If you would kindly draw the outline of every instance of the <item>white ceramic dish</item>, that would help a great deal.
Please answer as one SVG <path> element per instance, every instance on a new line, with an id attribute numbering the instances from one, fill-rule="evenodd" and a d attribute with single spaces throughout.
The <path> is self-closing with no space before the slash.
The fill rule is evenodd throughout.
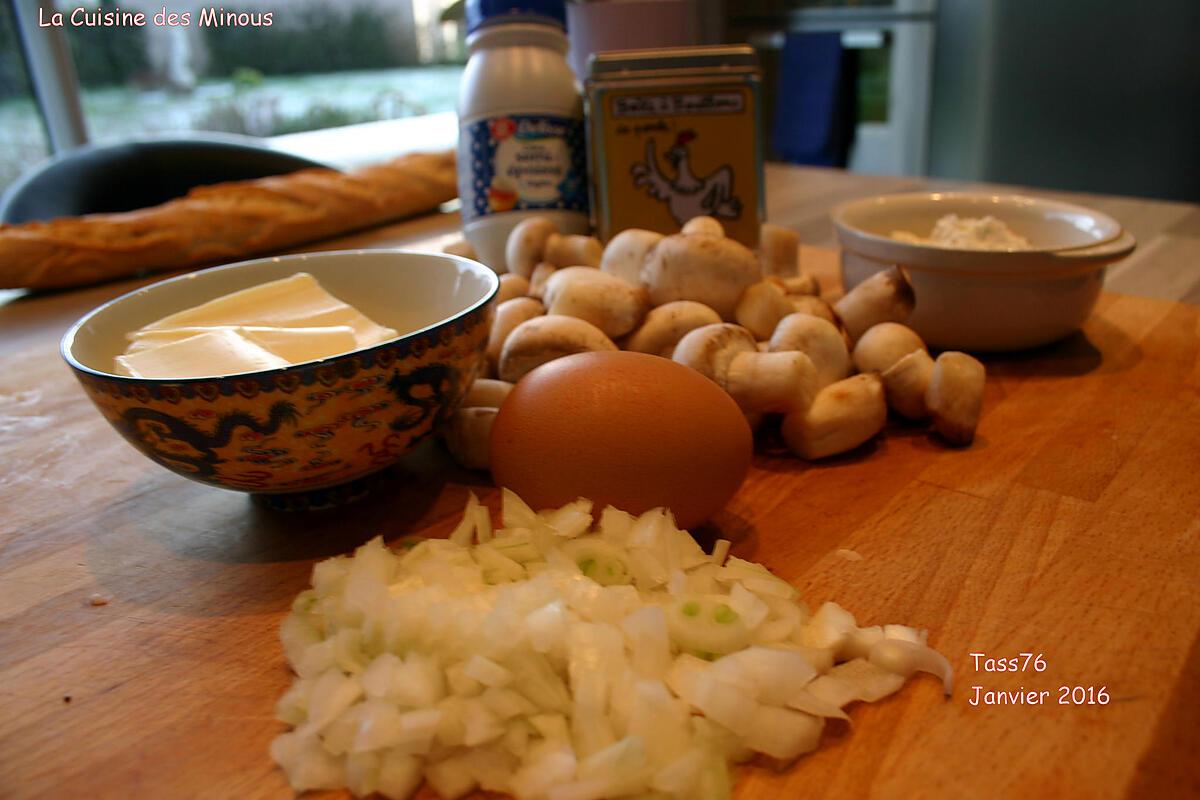
<path id="1" fill-rule="evenodd" d="M 933 347 L 980 351 L 1001 351 L 1023 349 L 1052 342 L 1077 330 L 1092 310 L 1101 289 L 1106 265 L 1131 253 L 1137 242 L 1111 217 L 1078 205 L 1018 195 L 956 192 L 883 195 L 842 204 L 831 213 L 842 247 L 842 282 L 847 291 L 878 270 L 897 264 L 907 274 L 916 296 L 916 307 L 908 323 Z M 904 242 L 891 237 L 892 232 L 900 230 L 927 236 L 938 219 L 951 213 L 964 217 L 995 216 L 1031 243 L 1029 249 L 995 250 L 968 250 Z"/>

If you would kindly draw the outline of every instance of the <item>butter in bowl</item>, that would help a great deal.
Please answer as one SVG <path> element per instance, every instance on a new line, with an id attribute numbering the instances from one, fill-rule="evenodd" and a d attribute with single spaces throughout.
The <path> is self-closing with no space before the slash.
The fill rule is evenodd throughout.
<path id="1" fill-rule="evenodd" d="M 1101 291 L 1106 266 L 1130 254 L 1137 242 L 1111 217 L 1079 205 L 1020 195 L 964 192 L 929 192 L 883 195 L 841 204 L 831 214 L 842 248 L 842 280 L 847 292 L 874 273 L 894 265 L 902 269 L 913 289 L 916 304 L 908 323 L 932 347 L 976 351 L 1011 351 L 1048 344 L 1075 332 L 1088 317 Z"/>
<path id="2" fill-rule="evenodd" d="M 255 260 L 188 274 L 147 286 L 93 310 L 68 330 L 61 347 L 63 356 L 100 412 L 124 438 L 155 462 L 179 474 L 213 486 L 261 494 L 309 493 L 349 484 L 393 464 L 432 433 L 438 423 L 458 405 L 482 366 L 499 279 L 481 264 L 451 255 L 387 250 L 368 250 L 307 254 Z"/>
<path id="3" fill-rule="evenodd" d="M 115 358 L 117 373 L 144 378 L 192 378 L 273 369 L 339 355 L 363 347 L 369 347 L 397 337 L 397 330 L 375 323 L 357 309 L 328 293 L 310 273 L 300 272 L 284 278 L 233 292 L 160 319 L 129 334 L 130 344 L 124 353 Z"/>

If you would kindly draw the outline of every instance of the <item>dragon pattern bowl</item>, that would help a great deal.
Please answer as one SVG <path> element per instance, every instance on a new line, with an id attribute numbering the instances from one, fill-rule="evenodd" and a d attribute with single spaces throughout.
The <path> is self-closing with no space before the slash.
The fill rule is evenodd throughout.
<path id="1" fill-rule="evenodd" d="M 151 460 L 183 476 L 220 488 L 270 495 L 326 493 L 326 504 L 336 503 L 337 488 L 358 486 L 365 477 L 393 464 L 428 436 L 460 402 L 482 366 L 498 283 L 496 273 L 473 261 L 451 255 L 390 250 L 364 250 L 305 254 L 255 260 L 200 271 L 148 285 L 99 307 L 76 322 L 62 339 L 61 352 L 91 400 L 116 431 Z M 379 323 L 406 332 L 390 341 L 333 357 L 260 372 L 189 379 L 141 379 L 115 374 L 113 358 L 125 350 L 126 334 L 166 315 L 241 289 L 303 272 L 309 272 L 331 293 Z"/>

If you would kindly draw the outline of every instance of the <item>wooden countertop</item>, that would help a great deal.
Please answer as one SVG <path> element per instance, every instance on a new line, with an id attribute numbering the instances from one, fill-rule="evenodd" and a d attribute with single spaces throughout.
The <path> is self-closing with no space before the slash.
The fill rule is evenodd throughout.
<path id="1" fill-rule="evenodd" d="M 935 681 L 921 676 L 885 702 L 852 710 L 853 727 L 828 731 L 821 748 L 783 775 L 746 769 L 738 798 L 830 797 L 1130 798 L 1200 796 L 1200 307 L 1126 294 L 1105 294 L 1083 332 L 1037 352 L 985 358 L 990 375 L 979 438 L 969 450 L 945 449 L 919 429 L 895 425 L 863 451 L 815 465 L 763 452 L 744 488 L 714 523 L 742 556 L 760 560 L 797 585 L 810 605 L 834 598 L 866 623 L 900 622 L 925 628 L 956 669 L 956 693 L 945 701 Z M 59 336 L 78 315 L 139 283 L 125 282 L 66 293 L 10 298 L 0 308 L 0 504 L 0 795 L 7 797 L 288 797 L 290 793 L 265 748 L 282 727 L 272 719 L 273 703 L 291 681 L 275 633 L 292 597 L 306 585 L 312 561 L 346 551 L 377 533 L 392 538 L 432 526 L 443 531 L 472 488 L 497 502 L 482 477 L 458 470 L 431 444 L 410 456 L 382 491 L 344 510 L 296 516 L 268 511 L 242 495 L 200 486 L 164 471 L 127 446 L 94 410 L 57 354 Z M 1149 294 L 1188 284 L 1174 299 L 1195 299 L 1196 261 L 1200 208 L 1183 204 L 1091 197 L 1136 232 L 1141 261 L 1114 267 L 1114 284 Z M 799 227 L 812 243 L 829 244 L 822 217 L 832 204 L 888 183 L 831 171 L 774 167 L 768 173 L 772 220 Z M 341 241 L 336 247 L 437 241 L 455 226 L 453 214 L 412 221 Z M 975 669 L 972 652 L 998 657 L 1042 654 L 1045 672 L 989 673 Z M 977 685 L 982 691 L 1047 690 L 1044 705 L 972 705 Z M 1062 686 L 1106 688 L 1107 705 L 1058 705 Z M 837 258 L 827 249 L 805 249 L 805 266 L 831 282 Z M 837 550 L 855 550 L 863 560 L 847 561 Z"/>

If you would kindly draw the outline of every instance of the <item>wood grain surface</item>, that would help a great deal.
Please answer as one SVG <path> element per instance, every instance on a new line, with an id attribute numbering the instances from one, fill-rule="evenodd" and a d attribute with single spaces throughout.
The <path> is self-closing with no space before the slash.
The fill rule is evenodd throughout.
<path id="1" fill-rule="evenodd" d="M 853 726 L 829 726 L 820 749 L 783 774 L 745 768 L 737 798 L 1174 798 L 1200 795 L 1200 307 L 1106 293 L 1081 334 L 1030 353 L 989 357 L 986 403 L 977 441 L 968 449 L 946 449 L 921 428 L 891 423 L 884 436 L 856 452 L 813 465 L 791 458 L 766 434 L 748 483 L 702 535 L 731 537 L 736 555 L 761 561 L 796 585 L 812 606 L 834 598 L 866 624 L 897 622 L 923 627 L 957 670 L 954 696 L 944 700 L 937 682 L 923 675 L 882 703 L 852 708 Z M 431 443 L 406 459 L 371 497 L 345 509 L 301 515 L 268 511 L 246 496 L 188 482 L 154 465 L 121 440 L 93 409 L 56 353 L 59 335 L 81 313 L 136 284 L 126 283 L 0 304 L 0 502 L 0 796 L 11 798 L 284 798 L 292 794 L 266 754 L 269 741 L 284 728 L 271 718 L 273 703 L 290 683 L 276 628 L 315 560 L 345 552 L 376 534 L 445 533 L 471 488 L 498 503 L 484 476 L 461 472 Z M 1043 655 L 1046 671 L 990 674 L 974 670 L 971 652 L 1008 657 L 1025 651 Z M 1049 690 L 1045 706 L 974 706 L 974 688 Z M 1058 705 L 1059 686 L 1106 687 L 1108 705 Z M 430 222 L 351 244 L 392 243 L 442 232 L 442 223 Z M 806 248 L 804 264 L 833 285 L 834 253 Z M 863 559 L 848 561 L 837 550 L 855 550 Z"/>

